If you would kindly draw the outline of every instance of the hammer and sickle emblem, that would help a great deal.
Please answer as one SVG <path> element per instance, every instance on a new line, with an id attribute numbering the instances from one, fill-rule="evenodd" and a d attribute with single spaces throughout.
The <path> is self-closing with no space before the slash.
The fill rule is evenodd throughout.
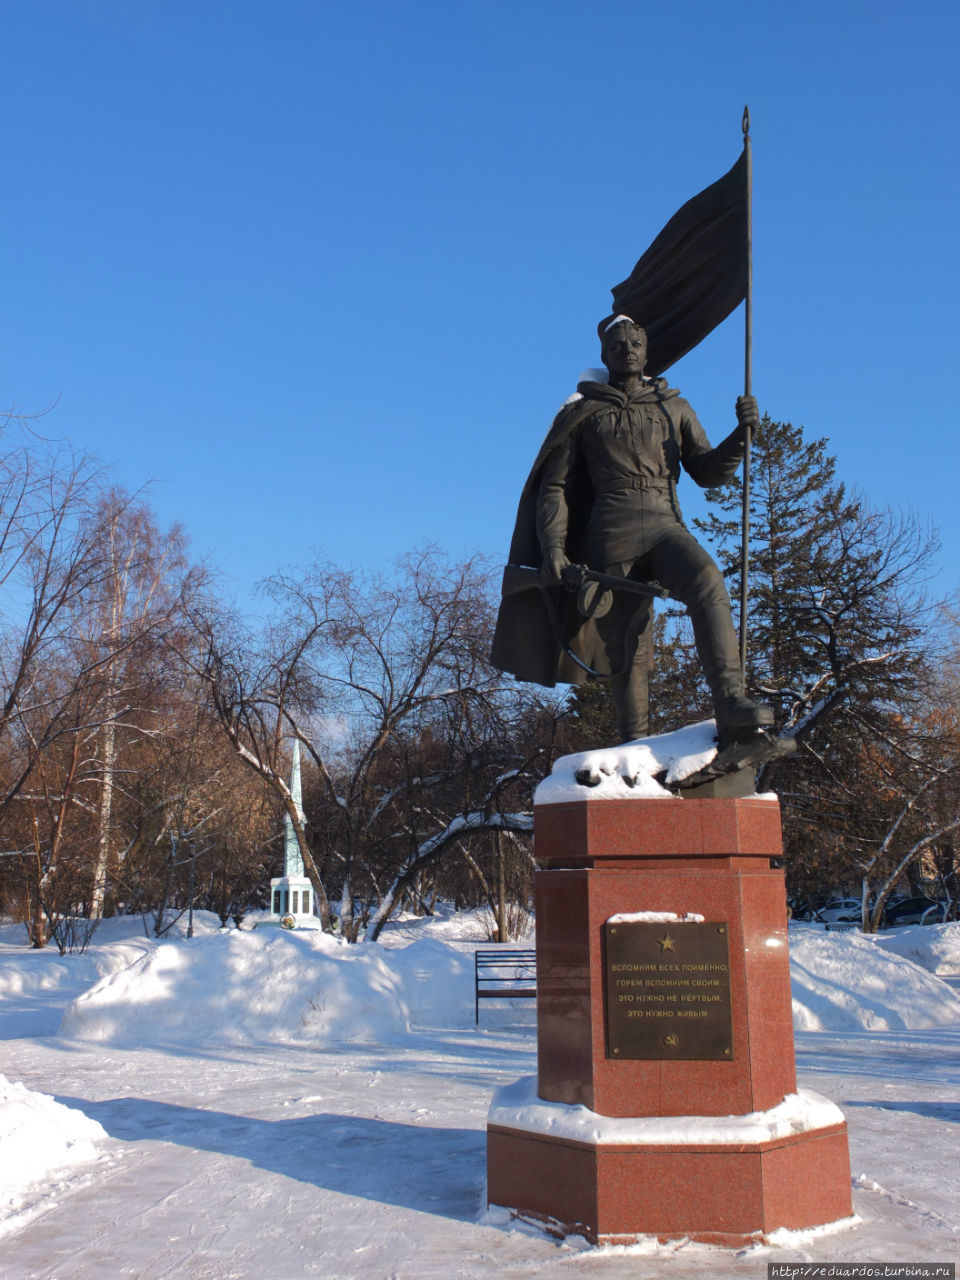
<path id="1" fill-rule="evenodd" d="M 664 1044 L 669 1047 L 674 1048 L 678 1047 L 679 1043 L 679 1036 L 674 1033 L 664 1036 Z"/>

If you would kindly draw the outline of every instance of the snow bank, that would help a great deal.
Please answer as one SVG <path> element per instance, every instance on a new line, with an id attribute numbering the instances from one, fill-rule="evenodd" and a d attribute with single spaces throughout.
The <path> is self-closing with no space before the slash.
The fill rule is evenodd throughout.
<path id="1" fill-rule="evenodd" d="M 759 1143 L 843 1123 L 844 1116 L 836 1105 L 812 1091 L 799 1090 L 768 1111 L 730 1116 L 629 1117 L 617 1118 L 601 1115 L 583 1106 L 544 1101 L 538 1097 L 536 1077 L 525 1077 L 495 1091 L 488 1115 L 489 1123 L 563 1139 L 611 1145 L 690 1144 L 698 1145 Z"/>
<path id="2" fill-rule="evenodd" d="M 797 1030 L 863 1030 L 926 1029 L 960 1024 L 960 1000 L 950 987 L 903 955 L 895 954 L 881 945 L 881 935 L 824 932 L 818 929 L 799 925 L 790 927 L 790 951 L 794 1025 Z"/>
<path id="3" fill-rule="evenodd" d="M 138 915 L 124 915 L 106 918 L 101 921 L 93 936 L 94 945 L 102 945 L 125 939 L 144 938 L 154 939 L 155 913 L 151 912 L 145 917 Z M 165 938 L 186 938 L 191 916 L 186 910 L 169 910 L 164 915 Z M 213 912 L 196 909 L 193 913 L 193 929 L 195 935 L 219 933 L 222 928 L 219 916 Z"/>
<path id="4" fill-rule="evenodd" d="M 0 927 L 0 1000 L 5 1016 L 4 1034 L 15 1037 L 55 1033 L 64 1005 L 107 976 L 122 971 L 153 953 L 159 944 L 152 936 L 152 917 L 147 918 L 148 937 L 142 916 L 126 916 L 105 918 L 94 933 L 92 942 L 84 953 L 61 956 L 53 943 L 42 949 L 31 949 L 24 926 L 7 924 Z M 194 918 L 195 933 L 218 934 L 220 930 L 219 918 L 211 912 L 196 912 Z M 178 930 L 185 935 L 187 923 L 185 916 L 170 932 L 176 938 Z"/>
<path id="5" fill-rule="evenodd" d="M 876 935 L 875 944 L 884 951 L 907 958 L 931 973 L 943 976 L 960 976 L 960 921 L 937 925 L 914 925 L 896 929 Z"/>
<path id="6" fill-rule="evenodd" d="M 442 942 L 427 939 L 403 948 L 390 951 L 385 961 L 400 980 L 411 1023 L 416 1026 L 434 1028 L 461 1028 L 474 1026 L 474 976 L 473 945 L 464 953 Z"/>
<path id="7" fill-rule="evenodd" d="M 191 940 L 154 941 L 143 936 L 142 925 L 132 917 L 104 923 L 119 940 L 94 946 L 84 955 L 61 957 L 51 948 L 38 951 L 0 939 L 0 1018 L 6 1035 L 42 1034 L 121 1044 L 396 1043 L 419 1028 L 473 1029 L 474 1022 L 474 949 L 489 944 L 483 913 L 443 909 L 435 917 L 403 918 L 387 926 L 380 944 L 349 945 L 320 933 L 221 930 L 212 923 Z M 960 924 L 914 927 L 872 937 L 791 923 L 790 936 L 794 1024 L 798 1030 L 919 1030 L 960 1024 L 960 997 L 935 974 L 960 972 Z M 486 1013 L 529 1023 L 533 1008 L 505 1003 L 486 1006 Z M 45 1021 L 34 1023 L 25 1011 L 43 1008 Z"/>
<path id="8" fill-rule="evenodd" d="M 659 775 L 670 785 L 680 782 L 705 766 L 716 754 L 716 726 L 714 720 L 707 720 L 666 734 L 650 737 L 613 747 L 592 750 L 560 757 L 556 762 L 550 775 L 538 785 L 535 795 L 535 804 L 574 802 L 585 799 L 625 799 L 641 797 L 671 797 L 672 793 L 656 779 Z M 582 785 L 576 778 L 577 773 L 590 775 L 596 785 Z"/>
<path id="9" fill-rule="evenodd" d="M 34 1092 L 0 1074 L 0 1150 L 3 1158 L 0 1162 L 0 1218 L 20 1208 L 20 1192 L 31 1184 L 45 1180 L 52 1174 L 98 1158 L 96 1142 L 108 1137 L 100 1124 L 76 1110 L 59 1103 L 49 1096 Z"/>
<path id="10" fill-rule="evenodd" d="M 231 931 L 186 942 L 162 944 L 121 972 L 111 974 L 73 1001 L 64 1014 L 59 1034 L 75 1039 L 125 1044 L 363 1043 L 396 1043 L 416 1025 L 455 1027 L 472 1023 L 473 959 L 440 942 L 424 941 L 396 951 L 372 945 L 350 946 L 322 933 L 264 931 Z"/>
<path id="11" fill-rule="evenodd" d="M 348 948 L 329 936 L 312 932 L 234 931 L 159 946 L 129 968 L 106 978 L 75 1000 L 65 1011 L 59 1034 L 78 1039 L 130 1044 L 298 1042 L 329 1039 L 352 1041 L 389 1040 L 407 1030 L 407 1014 L 398 980 L 374 949 Z"/>
<path id="12" fill-rule="evenodd" d="M 495 925 L 491 911 L 485 907 L 458 912 L 450 903 L 437 903 L 431 916 L 417 916 L 408 912 L 396 912 L 389 920 L 378 940 L 379 945 L 389 948 L 405 947 L 414 942 L 428 940 L 450 943 L 467 943 L 475 945 L 488 945 Z"/>
<path id="13" fill-rule="evenodd" d="M 17 947 L 16 962 L 11 963 L 12 956 L 5 950 L 4 963 L 0 964 L 0 1000 L 13 997 L 76 991 L 80 986 L 94 984 L 106 975 L 123 969 L 140 959 L 153 949 L 153 944 L 144 939 L 92 949 L 81 955 L 60 955 L 52 945 L 40 950 Z"/>

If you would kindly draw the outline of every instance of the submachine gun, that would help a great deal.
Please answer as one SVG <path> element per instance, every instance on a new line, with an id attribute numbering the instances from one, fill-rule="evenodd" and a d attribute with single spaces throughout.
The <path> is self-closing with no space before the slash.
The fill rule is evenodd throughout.
<path id="1" fill-rule="evenodd" d="M 600 572 L 579 564 L 568 564 L 561 573 L 561 587 L 577 596 L 576 604 L 579 614 L 586 619 L 602 618 L 611 609 L 614 591 L 620 591 L 649 600 L 670 598 L 668 590 L 655 582 L 645 582 Z M 538 591 L 547 614 L 555 641 L 571 660 L 589 675 L 604 679 L 611 678 L 609 674 L 598 672 L 582 661 L 571 649 L 565 637 L 551 589 L 545 585 L 538 569 L 509 563 L 504 569 L 502 591 L 505 597 L 533 590 Z M 626 652 L 631 651 L 631 640 L 635 641 L 646 619 L 646 611 L 639 607 L 626 637 Z"/>

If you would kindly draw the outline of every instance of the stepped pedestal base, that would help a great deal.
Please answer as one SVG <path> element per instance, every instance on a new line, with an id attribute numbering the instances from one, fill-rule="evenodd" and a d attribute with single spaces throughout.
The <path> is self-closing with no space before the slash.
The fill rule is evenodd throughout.
<path id="1" fill-rule="evenodd" d="M 781 852 L 779 807 L 774 799 L 635 799 L 539 805 L 536 812 L 538 1002 L 538 1091 L 515 1109 L 495 1100 L 488 1126 L 488 1200 L 561 1234 L 578 1233 L 597 1243 L 625 1243 L 645 1235 L 739 1246 L 780 1228 L 802 1229 L 842 1220 L 852 1213 L 847 1133 L 842 1117 L 829 1103 L 782 1122 L 796 1092 L 784 882 L 776 861 Z M 639 1052 L 629 1029 L 652 1019 L 658 1034 Z M 715 950 L 695 955 L 696 947 L 712 947 L 708 933 L 725 937 L 722 965 Z M 636 955 L 622 951 L 623 920 L 638 940 Z M 695 1030 L 717 1018 L 721 1039 L 709 1042 Z"/>
<path id="2" fill-rule="evenodd" d="M 648 1235 L 664 1239 L 682 1238 L 735 1247 L 759 1240 L 774 1230 L 810 1228 L 851 1217 L 852 1211 L 846 1127 L 844 1123 L 763 1143 L 610 1145 L 559 1139 L 538 1132 L 488 1125 L 488 1200 L 505 1207 L 559 1235 L 579 1234 L 596 1244 L 626 1244 Z"/>

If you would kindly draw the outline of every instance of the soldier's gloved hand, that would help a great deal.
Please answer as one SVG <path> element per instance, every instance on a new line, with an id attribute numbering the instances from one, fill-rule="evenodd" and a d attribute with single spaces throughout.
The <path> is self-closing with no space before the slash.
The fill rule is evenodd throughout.
<path id="1" fill-rule="evenodd" d="M 736 402 L 736 412 L 738 424 L 741 428 L 748 427 L 753 431 L 759 426 L 759 413 L 756 399 L 751 395 L 741 395 Z"/>
<path id="2" fill-rule="evenodd" d="M 562 548 L 551 548 L 544 551 L 540 571 L 541 577 L 546 586 L 560 585 L 562 572 L 571 563 Z"/>

